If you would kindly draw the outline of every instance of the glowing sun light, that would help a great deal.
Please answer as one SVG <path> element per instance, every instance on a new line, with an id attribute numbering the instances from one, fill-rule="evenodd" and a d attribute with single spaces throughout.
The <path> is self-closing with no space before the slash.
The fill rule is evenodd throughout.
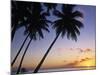
<path id="1" fill-rule="evenodd" d="M 91 66 L 95 66 L 95 60 L 91 59 L 93 60 L 89 60 L 81 62 L 76 66 L 85 66 L 90 67 Z"/>

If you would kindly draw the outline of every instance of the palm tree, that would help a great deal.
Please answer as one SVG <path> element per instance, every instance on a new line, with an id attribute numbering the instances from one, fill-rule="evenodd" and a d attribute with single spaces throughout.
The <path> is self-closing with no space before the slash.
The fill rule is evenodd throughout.
<path id="1" fill-rule="evenodd" d="M 29 12 L 30 6 L 31 4 L 26 2 L 16 1 L 11 1 L 11 8 L 12 6 L 11 11 L 11 15 L 12 13 L 11 18 L 11 31 L 12 29 L 11 34 L 12 32 L 11 37 L 12 42 L 15 34 L 15 33 L 17 30 L 18 29 L 21 27 L 25 26 L 25 22 L 27 17 L 28 17 L 30 13 Z M 23 12 L 24 12 L 24 13 L 23 14 Z"/>
<path id="2" fill-rule="evenodd" d="M 79 29 L 83 27 L 83 25 L 79 20 L 75 19 L 81 17 L 83 18 L 83 16 L 81 12 L 77 11 L 73 11 L 73 10 L 75 6 L 73 5 L 63 5 L 62 8 L 62 13 L 56 10 L 54 14 L 59 17 L 60 17 L 60 19 L 55 21 L 54 20 L 53 27 L 54 28 L 56 32 L 56 36 L 53 41 L 49 47 L 47 51 L 40 62 L 36 68 L 35 67 L 34 73 L 37 73 L 44 61 L 50 51 L 54 44 L 57 40 L 61 33 L 62 39 L 66 34 L 68 39 L 71 38 L 73 38 L 71 39 L 77 41 L 77 35 L 80 35 L 80 33 Z"/>
<path id="3" fill-rule="evenodd" d="M 18 1 L 12 1 L 11 5 L 12 3 L 12 17 L 11 17 L 12 19 L 11 23 L 12 21 L 12 27 L 11 25 L 12 29 L 12 40 L 13 40 L 15 33 L 17 30 L 18 29 L 23 26 L 26 28 L 28 24 L 27 18 L 28 19 L 31 13 L 30 14 L 31 3 L 29 3 Z M 17 53 L 11 64 L 11 66 L 13 66 L 15 62 L 23 47 L 30 34 L 28 34 L 25 39 Z M 24 13 L 23 14 L 23 12 L 24 12 Z M 25 18 L 26 18 L 26 19 L 25 20 Z"/>
<path id="4" fill-rule="evenodd" d="M 47 15 L 49 16 L 50 15 L 49 11 L 52 9 L 56 10 L 56 8 L 57 4 L 51 3 L 44 3 L 44 4 L 47 8 Z"/>
<path id="5" fill-rule="evenodd" d="M 14 14 L 11 15 L 15 17 L 12 17 L 13 19 L 12 19 L 12 28 L 13 30 L 12 31 L 14 31 L 14 33 L 12 32 L 12 36 L 13 36 L 12 39 L 13 40 L 13 37 L 14 37 L 15 32 L 18 28 L 20 28 L 20 26 L 24 26 L 27 29 L 27 27 L 29 25 L 29 23 L 31 23 L 30 20 L 32 20 L 31 15 L 33 14 L 32 12 L 32 10 L 34 6 L 36 8 L 40 11 L 36 12 L 36 9 L 35 9 L 35 12 L 34 12 L 34 10 L 33 10 L 34 13 L 36 13 L 36 15 L 34 14 L 34 17 L 37 17 L 37 14 L 41 14 L 39 13 L 40 12 L 42 11 L 42 8 L 40 8 L 40 5 L 36 3 L 34 3 L 34 5 L 33 5 L 33 3 L 30 3 L 30 2 L 29 3 L 23 2 L 20 1 L 20 2 L 19 1 L 12 1 L 12 4 L 13 6 L 12 6 L 12 11 L 15 11 L 15 12 L 13 12 Z M 27 41 L 28 37 L 30 36 L 30 33 L 29 34 L 24 34 L 27 35 L 25 39 L 23 42 L 15 57 L 14 57 L 13 61 L 12 61 L 11 66 L 13 66 L 17 58 L 17 59 L 26 41 Z M 20 24 L 16 23 L 15 20 L 21 21 L 22 23 L 20 23 Z M 45 14 L 43 13 L 42 16 L 46 22 L 47 20 L 45 20 Z M 21 18 L 25 18 L 26 17 L 26 19 L 22 21 L 21 21 Z M 18 11 L 16 11 L 16 8 L 18 9 Z M 15 7 L 15 4 L 17 7 Z M 24 13 L 22 11 L 24 11 Z M 17 16 L 17 18 L 15 16 Z M 48 22 L 50 22 L 49 20 Z M 17 13 L 18 13 L 18 14 Z M 24 13 L 25 13 L 25 14 Z M 17 15 L 16 14 L 17 14 Z M 24 15 L 23 14 L 24 14 Z M 23 16 L 22 16 L 23 15 Z M 31 18 L 31 19 L 30 19 Z M 41 20 L 42 21 L 42 20 Z M 19 27 L 18 27 L 19 26 Z M 14 28 L 14 29 L 13 28 Z"/>
<path id="6" fill-rule="evenodd" d="M 22 64 L 23 60 L 28 49 L 31 42 L 32 42 L 32 38 L 33 40 L 37 40 L 37 36 L 40 38 L 44 38 L 43 34 L 43 30 L 47 31 L 48 32 L 49 32 L 48 27 L 48 22 L 50 21 L 46 20 L 46 19 L 42 13 L 41 15 L 42 7 L 41 9 L 41 4 L 39 3 L 33 3 L 32 6 L 31 14 L 28 19 L 27 19 L 29 24 L 28 25 L 26 28 L 25 33 L 25 34 L 29 34 L 30 39 L 28 44 L 27 45 L 25 50 L 22 56 L 21 61 L 18 68 L 17 73 L 18 74 L 19 74 Z"/>

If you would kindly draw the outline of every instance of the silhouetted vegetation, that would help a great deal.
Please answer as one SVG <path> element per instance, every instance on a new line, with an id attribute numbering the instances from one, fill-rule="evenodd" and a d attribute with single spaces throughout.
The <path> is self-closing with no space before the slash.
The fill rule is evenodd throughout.
<path id="1" fill-rule="evenodd" d="M 73 10 L 75 6 L 76 5 L 63 5 L 62 8 L 62 13 L 59 11 L 55 10 L 54 15 L 57 15 L 55 16 L 62 18 L 58 20 L 56 20 L 53 24 L 53 30 L 54 28 L 56 32 L 56 36 L 54 40 L 49 47 L 47 51 L 38 65 L 34 71 L 34 73 L 37 73 L 44 61 L 51 49 L 58 38 L 61 33 L 62 38 L 63 37 L 66 35 L 68 39 L 71 38 L 73 38 L 71 39 L 77 41 L 77 35 L 80 35 L 80 33 L 79 29 L 83 27 L 83 24 L 78 20 L 74 18 L 77 17 L 82 17 L 83 19 L 83 14 L 81 12 L 77 11 L 72 12 L 74 11 Z"/>
<path id="2" fill-rule="evenodd" d="M 73 11 L 76 6 L 74 5 L 67 5 L 63 4 L 62 6 L 61 13 L 60 11 L 56 9 L 57 4 L 49 3 L 43 3 L 46 8 L 47 9 L 46 14 L 41 12 L 43 12 L 43 7 L 41 3 L 35 2 L 29 2 L 15 1 L 11 1 L 12 8 L 11 9 L 11 15 L 12 13 L 11 20 L 12 20 L 11 27 L 12 31 L 11 32 L 11 40 L 13 41 L 15 34 L 15 33 L 19 28 L 24 27 L 25 27 L 25 31 L 24 31 L 23 35 L 27 36 L 26 37 L 17 53 L 14 59 L 11 64 L 11 66 L 13 66 L 21 51 L 24 46 L 24 43 L 25 45 L 27 39 L 30 38 L 30 39 L 21 58 L 21 59 L 20 63 L 18 67 L 17 74 L 19 74 L 25 55 L 28 49 L 30 44 L 31 44 L 32 40 L 42 39 L 44 38 L 43 31 L 45 31 L 49 32 L 49 25 L 47 24 L 51 23 L 52 28 L 55 30 L 56 36 L 53 41 L 49 47 L 47 51 L 36 68 L 35 67 L 34 73 L 37 73 L 44 61 L 51 49 L 57 40 L 60 35 L 61 35 L 63 39 L 64 36 L 67 36 L 68 39 L 72 38 L 70 39 L 77 41 L 77 36 L 80 35 L 80 28 L 84 27 L 83 26 L 82 22 L 76 19 L 77 18 L 81 17 L 82 18 L 83 18 L 83 14 L 81 12 L 77 11 Z M 61 19 L 59 19 L 53 22 L 53 23 L 46 18 L 47 14 L 48 14 L 49 17 L 50 15 L 50 10 L 54 9 L 52 10 L 55 10 L 51 13 L 53 13 L 53 15 Z"/>
<path id="3" fill-rule="evenodd" d="M 51 3 L 44 3 L 44 4 L 47 8 L 47 13 L 49 17 L 50 13 L 51 8 L 52 9 L 56 10 L 56 8 L 57 4 Z"/>

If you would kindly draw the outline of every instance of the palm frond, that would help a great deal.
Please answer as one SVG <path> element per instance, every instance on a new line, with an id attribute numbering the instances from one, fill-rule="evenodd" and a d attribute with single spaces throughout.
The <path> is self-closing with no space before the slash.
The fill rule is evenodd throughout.
<path id="1" fill-rule="evenodd" d="M 62 13 L 58 11 L 55 11 L 54 15 L 55 13 L 55 17 L 56 16 L 60 18 L 60 19 L 57 20 L 53 22 L 53 28 L 55 29 L 56 33 L 57 34 L 61 34 L 62 38 L 65 36 L 66 33 L 68 39 L 72 38 L 70 39 L 77 41 L 77 36 L 80 35 L 80 28 L 84 27 L 83 26 L 83 23 L 75 18 L 78 17 L 78 18 L 81 17 L 83 18 L 83 14 L 81 12 L 77 11 L 76 11 L 73 12 L 73 8 L 74 9 L 76 5 L 63 5 L 62 8 Z"/>
<path id="2" fill-rule="evenodd" d="M 72 19 L 72 23 L 74 24 L 79 28 L 83 28 L 84 27 L 83 23 L 78 20 L 74 19 Z"/>
<path id="3" fill-rule="evenodd" d="M 55 10 L 53 13 L 54 15 L 58 17 L 62 17 L 63 15 L 63 13 L 59 12 L 61 11 Z"/>
<path id="4" fill-rule="evenodd" d="M 75 18 L 79 17 L 83 18 L 83 14 L 79 11 L 76 11 L 72 13 L 73 18 L 74 18 L 77 17 Z"/>

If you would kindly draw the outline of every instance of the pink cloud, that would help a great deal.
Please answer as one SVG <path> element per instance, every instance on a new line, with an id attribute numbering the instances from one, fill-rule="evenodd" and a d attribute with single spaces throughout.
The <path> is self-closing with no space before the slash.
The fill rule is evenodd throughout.
<path id="1" fill-rule="evenodd" d="M 80 48 L 76 48 L 77 51 L 78 49 L 80 53 L 87 52 L 91 52 L 93 50 L 89 48 L 85 49 Z"/>
<path id="2" fill-rule="evenodd" d="M 58 48 L 57 50 L 61 51 L 65 50 L 65 48 Z"/>

